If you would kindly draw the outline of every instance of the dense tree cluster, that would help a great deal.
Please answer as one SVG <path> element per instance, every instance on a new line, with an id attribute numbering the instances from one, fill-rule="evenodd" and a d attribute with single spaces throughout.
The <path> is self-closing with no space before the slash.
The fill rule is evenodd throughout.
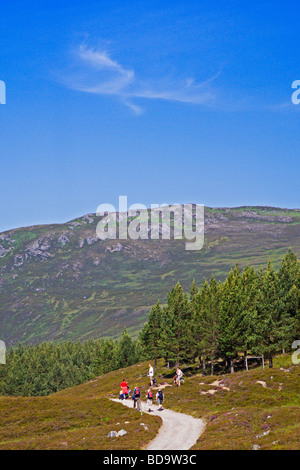
<path id="1" fill-rule="evenodd" d="M 235 360 L 243 353 L 266 357 L 271 368 L 273 355 L 292 346 L 292 341 L 300 338 L 300 261 L 290 249 L 282 262 L 279 272 L 275 272 L 271 264 L 257 272 L 251 267 L 247 266 L 242 271 L 237 264 L 231 271 L 224 282 L 217 282 L 213 276 L 209 281 L 205 280 L 199 288 L 193 281 L 189 294 L 185 293 L 179 283 L 169 292 L 166 305 L 162 308 L 159 303 L 152 307 L 148 320 L 140 334 L 141 343 L 149 358 L 163 357 L 166 361 L 179 364 L 197 357 L 201 360 L 205 370 L 205 364 L 208 360 L 213 374 L 215 362 L 221 359 L 233 370 Z"/>
<path id="2" fill-rule="evenodd" d="M 265 357 L 272 368 L 272 358 L 277 353 L 290 348 L 294 340 L 300 339 L 300 261 L 290 249 L 282 262 L 279 272 L 275 272 L 271 264 L 257 272 L 250 266 L 241 269 L 237 264 L 230 272 L 224 282 L 217 282 L 213 276 L 199 287 L 193 281 L 189 293 L 185 293 L 178 282 L 168 294 L 166 304 L 162 307 L 159 302 L 151 308 L 148 319 L 136 341 L 131 338 L 125 328 L 120 340 L 101 339 L 82 342 L 73 342 L 69 341 L 58 343 L 49 342 L 28 346 L 20 344 L 8 351 L 6 365 L 0 365 L 0 395 L 35 396 L 45 396 L 71 386 L 77 385 L 96 376 L 131 365 L 142 360 L 163 358 L 167 363 L 178 364 L 199 359 L 205 372 L 208 362 L 213 375 L 216 362 L 222 360 L 233 371 L 235 360 L 242 355 L 252 354 Z"/>
<path id="3" fill-rule="evenodd" d="M 121 340 L 89 340 L 82 343 L 69 341 L 59 343 L 47 342 L 31 346 L 18 345 L 10 349 L 7 355 L 6 365 L 0 365 L 0 395 L 23 396 L 45 396 L 71 386 L 80 384 L 93 377 L 134 364 L 140 357 L 138 344 L 129 336 L 125 328 Z"/>

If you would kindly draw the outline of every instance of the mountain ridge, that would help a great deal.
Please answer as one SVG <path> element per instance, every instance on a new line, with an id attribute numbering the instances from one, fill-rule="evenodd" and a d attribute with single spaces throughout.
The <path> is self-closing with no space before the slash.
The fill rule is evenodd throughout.
<path id="1" fill-rule="evenodd" d="M 300 255 L 300 210 L 259 206 L 242 206 L 235 208 L 205 208 L 204 245 L 202 249 L 194 252 L 185 250 L 183 240 L 98 240 L 95 228 L 100 218 L 93 214 L 87 214 L 62 224 L 37 225 L 0 232 L 0 337 L 10 345 L 20 342 L 33 342 L 47 340 L 83 340 L 93 337 L 119 337 L 126 325 L 131 335 L 136 336 L 146 320 L 150 307 L 159 300 L 163 303 L 170 288 L 178 281 L 187 289 L 194 278 L 199 284 L 204 277 L 208 278 L 213 274 L 218 279 L 223 279 L 237 262 L 242 266 L 250 263 L 257 269 L 271 260 L 276 268 L 290 247 Z"/>

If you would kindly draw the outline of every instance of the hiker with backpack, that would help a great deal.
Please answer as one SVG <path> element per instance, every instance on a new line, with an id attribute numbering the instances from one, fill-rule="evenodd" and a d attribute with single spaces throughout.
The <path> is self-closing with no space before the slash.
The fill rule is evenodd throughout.
<path id="1" fill-rule="evenodd" d="M 151 410 L 151 406 L 153 405 L 153 394 L 151 388 L 149 388 L 146 395 L 147 400 L 148 412 L 149 412 L 153 411 Z"/>
<path id="2" fill-rule="evenodd" d="M 162 406 L 164 399 L 164 395 L 162 390 L 160 389 L 159 389 L 156 395 L 156 399 L 159 406 L 160 404 L 160 408 L 158 408 L 158 411 L 162 411 L 163 410 Z"/>
<path id="3" fill-rule="evenodd" d="M 135 408 L 139 411 L 141 411 L 141 400 L 140 396 L 141 396 L 139 387 L 136 386 L 134 389 L 132 396 L 133 403 L 133 407 L 135 410 Z"/>

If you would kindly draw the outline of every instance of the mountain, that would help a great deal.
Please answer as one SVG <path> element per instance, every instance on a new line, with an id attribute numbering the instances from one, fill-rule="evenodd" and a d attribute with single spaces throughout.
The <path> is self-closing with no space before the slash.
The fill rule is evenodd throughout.
<path id="1" fill-rule="evenodd" d="M 94 214 L 89 214 L 63 224 L 42 225 L 11 230 L 0 234 L 0 339 L 11 345 L 21 342 L 32 342 L 48 340 L 83 340 L 93 337 L 118 337 L 126 326 L 129 333 L 134 337 L 146 321 L 150 307 L 159 300 L 163 303 L 169 290 L 178 280 L 186 290 L 194 278 L 199 285 L 204 277 L 209 278 L 213 274 L 218 279 L 223 280 L 237 261 L 241 267 L 248 264 L 258 268 L 265 265 L 270 259 L 276 269 L 290 247 L 300 256 L 300 210 L 265 207 L 212 208 L 205 207 L 205 239 L 203 249 L 196 251 L 185 250 L 185 240 L 131 240 L 100 240 L 96 234 L 96 227 L 100 219 Z"/>

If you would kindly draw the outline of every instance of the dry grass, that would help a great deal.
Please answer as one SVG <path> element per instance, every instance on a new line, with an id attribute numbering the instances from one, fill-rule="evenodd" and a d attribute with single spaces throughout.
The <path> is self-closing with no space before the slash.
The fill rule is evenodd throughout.
<path id="1" fill-rule="evenodd" d="M 299 405 L 300 389 L 300 367 L 291 365 L 290 356 L 282 356 L 275 360 L 273 369 L 260 368 L 212 377 L 202 377 L 195 365 L 185 369 L 185 383 L 179 388 L 175 386 L 165 388 L 165 407 L 206 419 L 207 427 L 193 449 L 252 449 L 254 444 L 259 445 L 261 449 L 300 449 Z M 0 398 L 0 449 L 79 449 L 134 450 L 144 448 L 155 436 L 160 426 L 160 418 L 147 415 L 142 416 L 136 411 L 112 402 L 109 398 L 118 396 L 120 382 L 126 378 L 132 390 L 135 385 L 140 385 L 144 396 L 148 387 L 147 371 L 149 363 L 142 363 L 123 370 L 112 372 L 82 385 L 64 390 L 47 398 Z M 156 375 L 158 382 L 171 385 L 173 372 L 163 367 L 160 360 Z M 129 434 L 116 438 L 108 438 L 108 433 L 113 430 L 118 431 L 124 428 Z M 258 381 L 266 381 L 266 387 L 262 386 Z M 213 389 L 215 394 L 210 393 L 202 394 Z"/>

